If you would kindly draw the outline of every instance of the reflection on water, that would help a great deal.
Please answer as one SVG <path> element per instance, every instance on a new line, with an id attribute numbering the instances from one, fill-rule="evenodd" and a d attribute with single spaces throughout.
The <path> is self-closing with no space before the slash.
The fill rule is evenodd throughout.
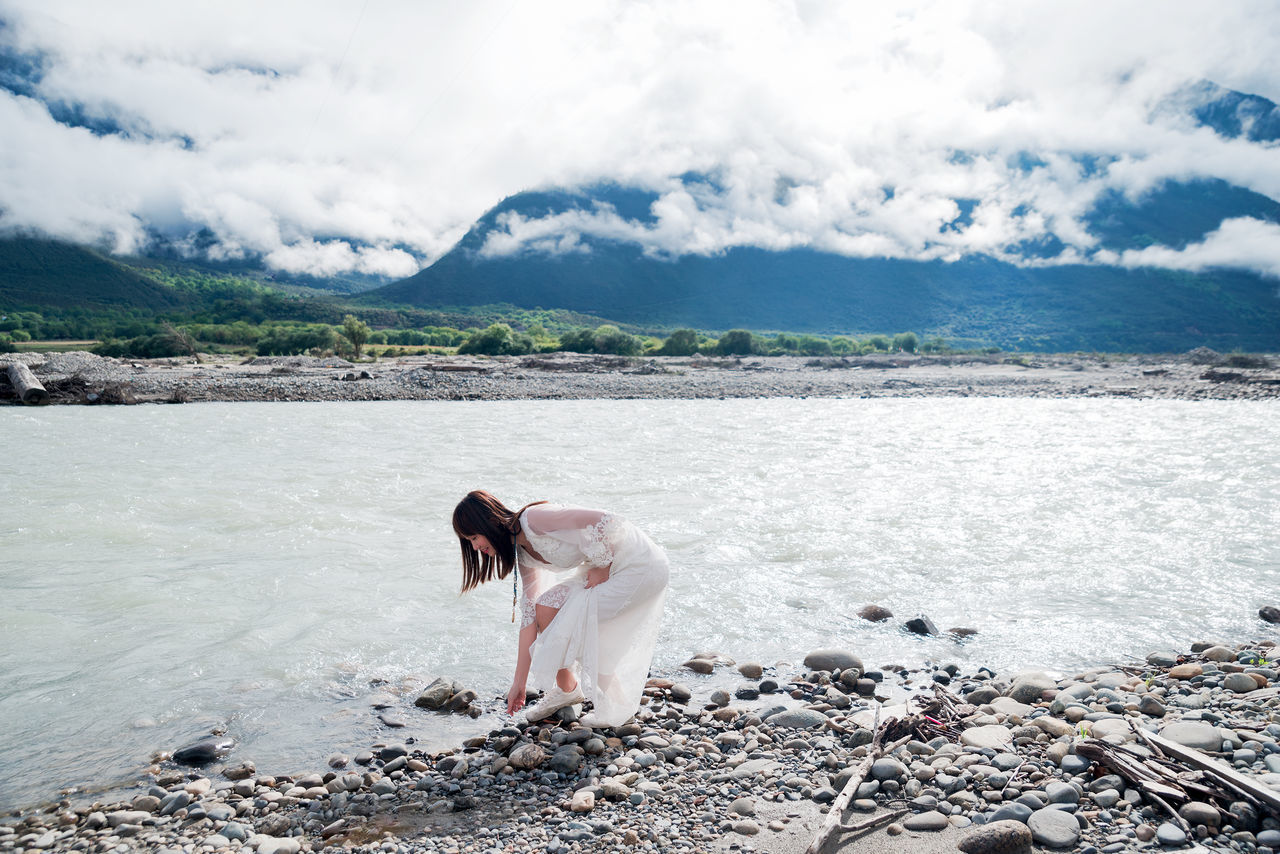
<path id="1" fill-rule="evenodd" d="M 628 401 L 206 405 L 179 407 L 7 409 L 0 419 L 0 441 L 13 452 L 0 459 L 0 599 L 0 777 L 0 807 L 30 802 L 66 784 L 132 778 L 150 755 L 222 724 L 260 767 L 283 772 L 319 769 L 332 749 L 361 749 L 388 734 L 373 719 L 371 694 L 400 696 L 412 726 L 393 735 L 445 743 L 491 726 L 491 720 L 447 719 L 412 710 L 416 689 L 439 674 L 457 678 L 496 698 L 509 683 L 515 641 L 507 592 L 498 588 L 458 597 L 458 546 L 447 523 L 454 502 L 471 487 L 484 486 L 515 504 L 546 497 L 613 509 L 634 519 L 670 551 L 674 570 L 656 668 L 668 671 L 699 649 L 774 663 L 832 643 L 853 648 L 871 664 L 935 661 L 1059 669 L 1110 662 L 1207 637 L 1251 637 L 1264 631 L 1254 615 L 1280 580 L 1280 430 L 1270 402 L 921 400 Z M 857 608 L 874 601 L 904 618 L 926 612 L 939 627 L 972 626 L 980 633 L 965 643 L 916 637 L 856 618 Z"/>

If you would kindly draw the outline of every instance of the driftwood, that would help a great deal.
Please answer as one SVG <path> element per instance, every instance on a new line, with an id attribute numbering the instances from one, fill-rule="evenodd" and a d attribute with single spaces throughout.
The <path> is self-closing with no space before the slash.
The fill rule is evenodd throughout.
<path id="1" fill-rule="evenodd" d="M 1155 734 L 1139 731 L 1140 737 L 1155 749 L 1199 770 L 1219 784 L 1245 796 L 1249 800 L 1265 805 L 1271 812 L 1280 815 L 1280 794 L 1232 768 L 1214 760 L 1198 750 L 1184 746 Z"/>
<path id="2" fill-rule="evenodd" d="M 1163 808 L 1185 833 L 1192 831 L 1176 808 L 1191 800 L 1204 802 L 1222 811 L 1233 801 L 1245 800 L 1280 817 L 1280 794 L 1193 748 L 1189 748 L 1150 732 L 1135 728 L 1136 733 L 1156 754 L 1155 758 L 1148 758 L 1129 748 L 1093 739 L 1086 740 L 1076 745 L 1076 753 L 1104 766 L 1138 789 L 1151 802 Z"/>
<path id="3" fill-rule="evenodd" d="M 44 404 L 49 402 L 49 394 L 25 363 L 17 362 L 8 362 L 6 365 L 8 378 L 22 403 L 30 405 Z"/>
<path id="4" fill-rule="evenodd" d="M 891 744 L 886 748 L 882 747 L 882 740 L 887 731 L 897 720 L 891 718 L 882 726 L 878 722 L 879 710 L 877 708 L 877 723 L 874 737 L 866 757 L 861 761 L 832 804 L 822 826 L 804 854 L 819 854 L 833 834 L 845 828 L 841 821 L 843 814 L 875 761 L 882 756 L 890 753 L 908 741 L 910 737 L 903 738 Z"/>

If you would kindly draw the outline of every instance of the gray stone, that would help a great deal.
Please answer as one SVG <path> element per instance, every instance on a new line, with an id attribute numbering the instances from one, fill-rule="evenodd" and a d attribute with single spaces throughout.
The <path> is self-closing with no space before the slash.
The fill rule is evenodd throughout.
<path id="1" fill-rule="evenodd" d="M 960 740 L 963 745 L 980 749 L 989 748 L 999 750 L 1009 745 L 1014 741 L 1011 731 L 1002 725 L 992 724 L 967 729 L 962 732 Z"/>
<path id="2" fill-rule="evenodd" d="M 751 798 L 745 797 L 740 797 L 733 801 L 728 808 L 729 812 L 739 815 L 746 816 L 754 816 L 756 811 L 755 804 Z"/>
<path id="3" fill-rule="evenodd" d="M 1143 714 L 1152 717 L 1163 717 L 1166 713 L 1166 709 L 1163 703 L 1154 694 L 1144 694 L 1139 701 L 1139 711 Z"/>
<path id="4" fill-rule="evenodd" d="M 1220 823 L 1219 811 L 1209 804 L 1198 801 L 1188 801 L 1178 809 L 1179 816 L 1192 826 L 1203 824 L 1209 827 L 1217 827 Z"/>
<path id="5" fill-rule="evenodd" d="M 1177 653 L 1170 651 L 1159 651 L 1150 653 L 1146 657 L 1147 663 L 1155 667 L 1168 668 L 1175 666 L 1178 660 Z"/>
<path id="6" fill-rule="evenodd" d="M 731 772 L 732 778 L 740 780 L 756 776 L 765 777 L 783 766 L 772 759 L 761 758 L 745 761 Z"/>
<path id="7" fill-rule="evenodd" d="M 935 810 L 931 810 L 909 816 L 903 821 L 903 825 L 907 830 L 916 831 L 925 831 L 934 832 L 943 830 L 949 826 L 948 818 Z"/>
<path id="8" fill-rule="evenodd" d="M 1117 804 L 1121 797 L 1121 793 L 1116 788 L 1110 788 L 1097 792 L 1093 793 L 1091 797 L 1094 803 L 1101 809 L 1109 809 Z"/>
<path id="9" fill-rule="evenodd" d="M 1275 606 L 1264 606 L 1259 611 L 1259 618 L 1268 623 L 1280 623 L 1280 609 Z"/>
<path id="10" fill-rule="evenodd" d="M 964 698 L 966 702 L 976 705 L 982 705 L 990 702 L 1000 695 L 997 689 L 988 685 L 982 685 L 968 693 Z"/>
<path id="11" fill-rule="evenodd" d="M 1246 673 L 1229 673 L 1223 678 L 1222 687 L 1225 689 L 1237 693 L 1246 693 L 1257 689 L 1258 685 L 1252 676 Z"/>
<path id="12" fill-rule="evenodd" d="M 829 719 L 825 715 L 814 710 L 802 708 L 798 709 L 789 709 L 768 717 L 769 726 L 787 728 L 809 728 L 824 727 Z"/>
<path id="13" fill-rule="evenodd" d="M 732 824 L 732 828 L 733 832 L 743 835 L 754 835 L 759 833 L 760 828 L 755 822 L 749 819 L 743 819 Z"/>
<path id="14" fill-rule="evenodd" d="M 925 615 L 921 614 L 909 620 L 903 624 L 903 628 L 912 633 L 929 636 L 935 636 L 939 634 L 937 627 L 930 618 Z"/>
<path id="15" fill-rule="evenodd" d="M 531 769 L 540 765 L 548 758 L 546 753 L 538 744 L 528 743 L 520 746 L 511 752 L 509 760 L 512 765 L 518 769 Z"/>
<path id="16" fill-rule="evenodd" d="M 738 667 L 738 672 L 747 679 L 758 680 L 763 676 L 763 668 L 761 664 L 754 662 L 743 662 Z"/>
<path id="17" fill-rule="evenodd" d="M 975 830 L 968 832 L 957 845 L 958 849 L 966 854 L 1025 854 L 1030 851 L 1033 840 L 1032 831 L 1023 822 L 1007 820 L 993 820 Z"/>
<path id="18" fill-rule="evenodd" d="M 1032 808 L 1022 803 L 1013 802 L 1003 804 L 992 814 L 989 821 L 993 822 L 1004 821 L 1016 821 L 1025 824 L 1033 812 Z"/>
<path id="19" fill-rule="evenodd" d="M 1160 730 L 1160 735 L 1181 745 L 1207 751 L 1216 751 L 1220 749 L 1223 739 L 1223 732 L 1209 723 L 1201 721 L 1189 721 L 1181 720 L 1164 725 Z"/>
<path id="20" fill-rule="evenodd" d="M 1072 814 L 1053 808 L 1045 808 L 1032 813 L 1027 823 L 1035 842 L 1048 848 L 1069 848 L 1076 844 L 1080 836 L 1080 825 Z"/>
<path id="21" fill-rule="evenodd" d="M 1034 671 L 1017 674 L 1006 695 L 1021 703 L 1034 703 L 1040 700 L 1044 691 L 1055 689 L 1057 684 L 1052 678 L 1043 672 Z"/>
<path id="22" fill-rule="evenodd" d="M 441 710 L 453 695 L 452 681 L 441 678 L 437 678 L 424 689 L 415 700 L 415 706 L 435 710 Z"/>
<path id="23" fill-rule="evenodd" d="M 234 740 L 223 738 L 210 738 L 186 745 L 174 751 L 172 759 L 177 763 L 191 765 L 202 765 L 213 761 L 227 754 L 234 746 Z"/>
<path id="24" fill-rule="evenodd" d="M 882 781 L 893 779 L 900 779 L 906 776 L 907 770 L 903 764 L 895 759 L 886 757 L 875 761 L 870 770 L 870 776 L 876 780 Z"/>
<path id="25" fill-rule="evenodd" d="M 705 674 L 709 674 L 713 672 L 714 668 L 714 661 L 702 658 L 694 658 L 685 662 L 682 666 L 696 673 Z"/>
<path id="26" fill-rule="evenodd" d="M 1160 824 L 1156 831 L 1156 839 L 1161 845 L 1173 847 L 1185 845 L 1188 841 L 1186 833 L 1174 823 L 1166 821 Z"/>
<path id="27" fill-rule="evenodd" d="M 1258 832 L 1256 837 L 1258 845 L 1270 847 L 1274 849 L 1280 846 L 1280 830 L 1269 829 Z"/>
<path id="28" fill-rule="evenodd" d="M 581 748 L 576 745 L 566 745 L 557 749 L 545 763 L 545 767 L 551 771 L 568 775 L 575 773 L 582 764 L 584 754 Z"/>
<path id="29" fill-rule="evenodd" d="M 1084 757 L 1073 754 L 1068 754 L 1062 758 L 1059 766 L 1063 772 L 1073 775 L 1083 774 L 1088 771 L 1091 766 L 1091 761 Z"/>
<path id="30" fill-rule="evenodd" d="M 858 611 L 858 616 L 865 620 L 876 622 L 881 622 L 892 618 L 893 614 L 889 609 L 876 605 L 867 605 Z"/>
<path id="31" fill-rule="evenodd" d="M 1057 781 L 1049 783 L 1045 788 L 1046 795 L 1050 804 L 1076 804 L 1079 800 L 1079 793 L 1074 786 L 1068 783 Z"/>
<path id="32" fill-rule="evenodd" d="M 804 659 L 804 666 L 811 670 L 828 672 L 838 670 L 843 671 L 854 667 L 859 673 L 864 671 L 863 665 L 860 659 L 847 650 L 831 649 L 820 649 L 809 652 Z"/>
<path id="33" fill-rule="evenodd" d="M 722 689 L 718 689 L 710 695 L 709 702 L 713 705 L 722 707 L 730 704 L 731 698 L 728 692 Z"/>
<path id="34" fill-rule="evenodd" d="M 162 800 L 159 811 L 161 815 L 170 815 L 180 809 L 184 808 L 190 804 L 192 799 L 190 795 L 184 791 L 178 791 L 170 794 Z"/>

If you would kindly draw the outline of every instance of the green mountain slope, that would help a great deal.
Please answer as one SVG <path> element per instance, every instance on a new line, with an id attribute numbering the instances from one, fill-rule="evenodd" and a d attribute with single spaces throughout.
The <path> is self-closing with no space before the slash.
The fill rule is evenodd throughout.
<path id="1" fill-rule="evenodd" d="M 0 306 L 10 310 L 46 307 L 136 309 L 159 312 L 182 309 L 190 304 L 190 296 L 172 288 L 165 287 L 90 249 L 59 241 L 20 237 L 0 240 Z"/>

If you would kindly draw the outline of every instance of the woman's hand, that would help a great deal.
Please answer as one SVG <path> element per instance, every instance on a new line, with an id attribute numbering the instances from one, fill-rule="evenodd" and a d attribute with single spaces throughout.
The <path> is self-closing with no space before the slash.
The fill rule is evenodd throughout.
<path id="1" fill-rule="evenodd" d="M 507 712 L 513 716 L 524 707 L 526 700 L 526 690 L 525 686 L 513 683 L 507 695 Z"/>
<path id="2" fill-rule="evenodd" d="M 610 575 L 610 567 L 592 567 L 588 569 L 586 573 L 585 588 L 591 588 L 607 581 Z"/>

